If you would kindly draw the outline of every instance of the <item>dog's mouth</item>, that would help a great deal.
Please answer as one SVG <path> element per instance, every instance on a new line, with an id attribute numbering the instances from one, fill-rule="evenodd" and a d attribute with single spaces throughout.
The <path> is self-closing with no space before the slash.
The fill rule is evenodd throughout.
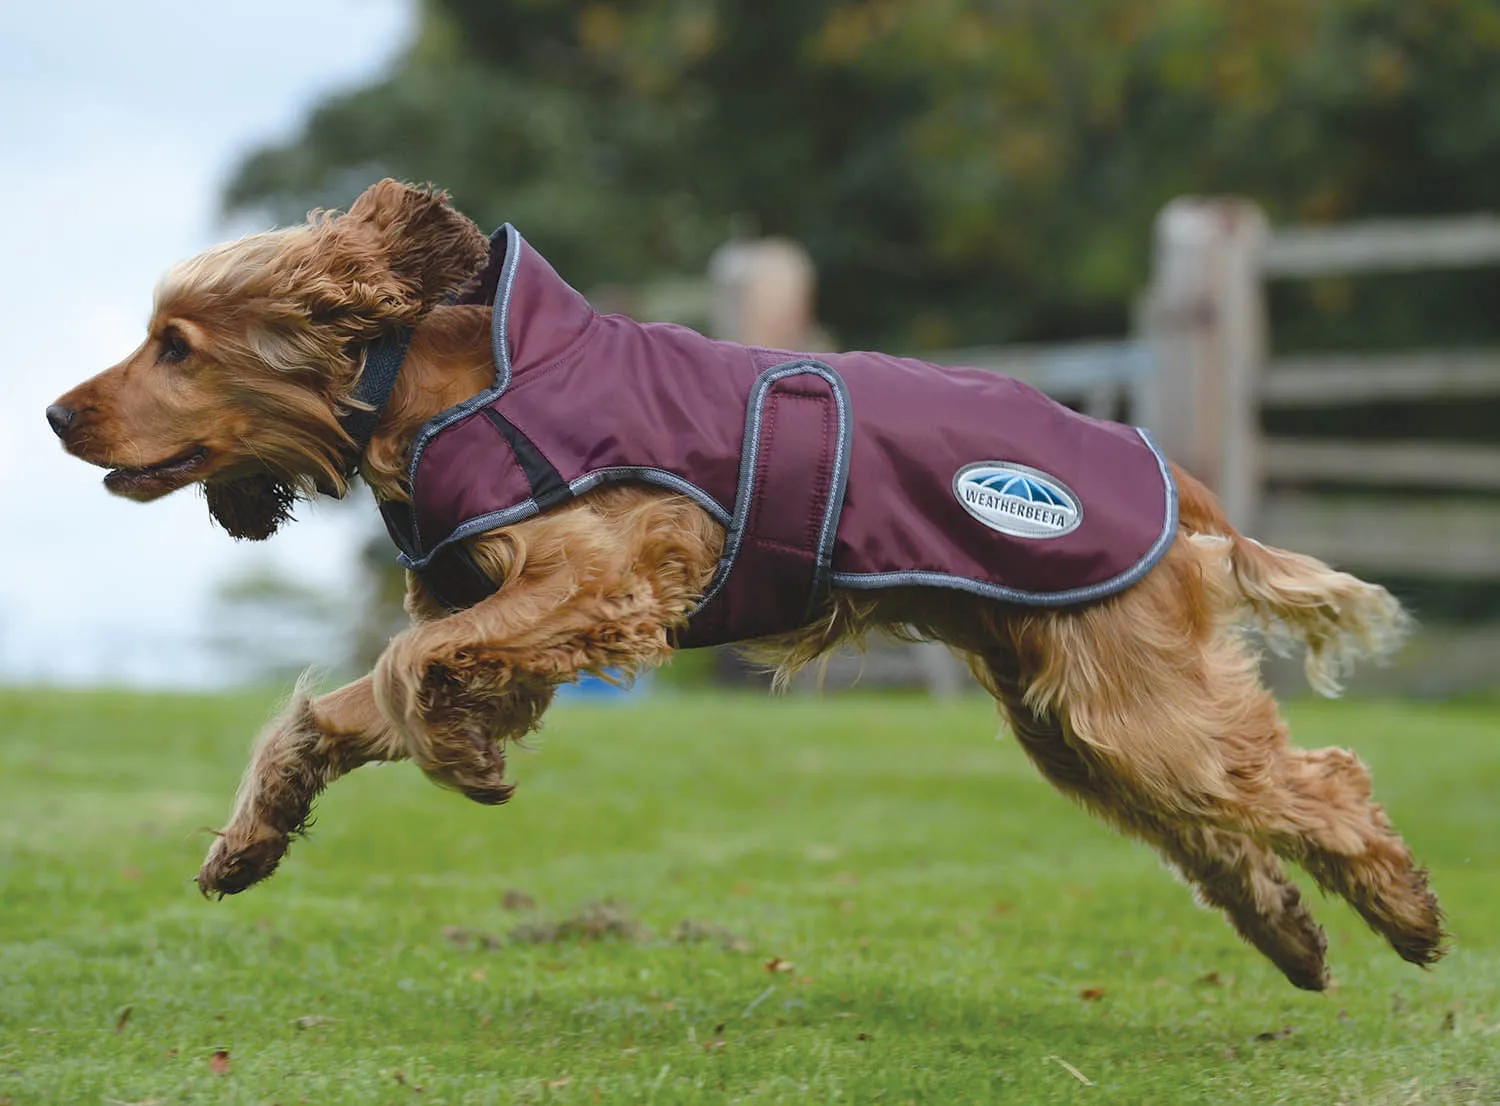
<path id="1" fill-rule="evenodd" d="M 211 455 L 205 446 L 195 445 L 187 450 L 163 461 L 142 467 L 112 469 L 104 478 L 105 487 L 114 494 L 141 501 L 155 499 L 195 481 Z"/>

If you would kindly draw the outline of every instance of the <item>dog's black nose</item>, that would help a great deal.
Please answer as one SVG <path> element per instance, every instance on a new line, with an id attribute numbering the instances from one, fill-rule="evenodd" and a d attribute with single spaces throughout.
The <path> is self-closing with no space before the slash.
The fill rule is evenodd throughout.
<path id="1" fill-rule="evenodd" d="M 55 433 L 60 437 L 64 436 L 75 422 L 77 413 L 73 409 L 54 403 L 46 408 L 47 421 Z"/>

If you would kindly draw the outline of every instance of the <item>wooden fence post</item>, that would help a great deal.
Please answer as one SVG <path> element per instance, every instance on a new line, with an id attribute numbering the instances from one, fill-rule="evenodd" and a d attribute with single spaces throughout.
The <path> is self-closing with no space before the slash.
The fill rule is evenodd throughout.
<path id="1" fill-rule="evenodd" d="M 1261 483 L 1259 381 L 1266 358 L 1266 325 L 1261 263 L 1269 226 L 1257 205 L 1241 200 L 1181 197 L 1168 204 L 1157 217 L 1152 281 L 1142 321 L 1157 364 L 1142 415 L 1169 456 L 1215 489 L 1230 520 L 1238 527 L 1254 528 L 1259 510 Z"/>
<path id="2" fill-rule="evenodd" d="M 745 344 L 792 350 L 805 349 L 814 328 L 815 270 L 811 258 L 801 245 L 786 239 L 772 238 L 729 242 L 717 249 L 709 261 L 709 275 L 714 287 L 714 326 L 717 336 Z"/>

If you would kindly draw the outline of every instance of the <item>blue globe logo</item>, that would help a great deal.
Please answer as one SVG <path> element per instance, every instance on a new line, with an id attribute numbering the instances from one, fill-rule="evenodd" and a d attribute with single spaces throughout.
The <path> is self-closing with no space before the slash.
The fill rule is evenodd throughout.
<path id="1" fill-rule="evenodd" d="M 1021 473 L 1000 473 L 979 481 L 980 485 L 994 490 L 1001 495 L 1011 495 L 1031 502 L 1071 508 L 1071 504 L 1061 494 L 1035 478 Z"/>
<path id="2" fill-rule="evenodd" d="M 953 486 L 954 495 L 969 514 L 990 529 L 1015 537 L 1030 539 L 1044 539 L 1060 537 L 1075 530 L 1082 522 L 1082 506 L 1077 496 L 1064 484 L 1053 476 L 1031 467 L 1009 462 L 979 462 L 962 467 L 954 476 Z"/>

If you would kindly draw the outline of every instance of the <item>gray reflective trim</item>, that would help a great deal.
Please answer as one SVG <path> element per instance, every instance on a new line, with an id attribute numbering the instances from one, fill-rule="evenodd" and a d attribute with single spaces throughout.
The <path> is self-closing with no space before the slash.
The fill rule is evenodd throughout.
<path id="1" fill-rule="evenodd" d="M 617 466 L 587 473 L 570 482 L 569 489 L 576 496 L 602 484 L 627 481 L 640 481 L 665 487 L 691 498 L 725 528 L 730 525 L 731 515 L 710 495 L 687 480 L 668 471 L 644 466 Z M 450 543 L 527 519 L 540 513 L 535 498 L 528 498 L 517 505 L 470 519 L 457 528 L 418 560 L 402 554 L 397 559 L 407 568 L 418 569 L 426 566 L 437 552 Z"/>
<path id="2" fill-rule="evenodd" d="M 603 483 L 635 480 L 666 487 L 692 499 L 723 526 L 728 527 L 731 522 L 731 515 L 709 494 L 684 478 L 665 470 L 644 466 L 618 466 L 592 471 L 569 482 L 569 489 L 577 496 Z"/>
<path id="3" fill-rule="evenodd" d="M 504 228 L 507 236 L 507 252 L 505 266 L 499 281 L 501 292 L 495 299 L 492 314 L 492 353 L 497 372 L 497 382 L 494 391 L 497 396 L 505 391 L 511 383 L 512 370 L 511 357 L 508 345 L 508 326 L 509 312 L 515 278 L 524 241 L 512 224 L 507 223 Z"/>
<path id="4" fill-rule="evenodd" d="M 407 472 L 409 488 L 414 496 L 418 466 L 425 448 L 436 434 L 499 397 L 511 383 L 511 360 L 508 348 L 508 317 L 513 287 L 524 241 L 512 224 L 506 223 L 503 228 L 506 235 L 506 260 L 497 285 L 497 294 L 492 314 L 492 350 L 496 366 L 496 381 L 495 386 L 437 414 L 422 426 L 414 440 Z M 421 550 L 422 544 L 417 517 L 414 508 L 411 512 L 411 532 L 414 549 Z M 421 562 L 426 563 L 435 548 Z M 470 520 L 462 529 L 479 520 Z"/>
<path id="5" fill-rule="evenodd" d="M 1125 572 L 1100 583 L 1058 592 L 1034 593 L 938 572 L 922 571 L 903 571 L 871 574 L 833 573 L 831 579 L 836 586 L 860 590 L 913 586 L 943 587 L 967 592 L 984 597 L 1032 606 L 1051 607 L 1077 604 L 1101 599 L 1125 589 L 1139 581 L 1156 565 L 1175 539 L 1178 519 L 1178 492 L 1167 461 L 1148 432 L 1139 427 L 1135 430 L 1155 456 L 1166 491 L 1165 522 L 1161 533 L 1146 554 Z"/>
<path id="6" fill-rule="evenodd" d="M 837 522 L 841 514 L 849 472 L 852 441 L 850 421 L 851 403 L 847 388 L 841 377 L 835 371 L 819 362 L 811 362 L 812 370 L 829 382 L 834 393 L 838 420 L 835 466 L 819 540 L 813 589 L 809 600 L 808 615 L 812 615 L 818 602 L 829 586 L 832 555 L 837 529 Z"/>
<path id="7" fill-rule="evenodd" d="M 770 367 L 760 374 L 752 387 L 747 406 L 747 425 L 743 445 L 735 509 L 719 564 L 707 590 L 689 617 L 703 609 L 723 588 L 738 556 L 753 498 L 764 405 L 771 384 L 790 376 L 808 374 L 819 376 L 828 382 L 834 394 L 838 418 L 835 470 L 820 532 L 813 588 L 809 601 L 809 610 L 828 583 L 837 520 L 841 511 L 848 473 L 851 442 L 849 430 L 850 401 L 846 386 L 837 372 L 825 364 L 811 359 L 802 359 Z"/>
<path id="8" fill-rule="evenodd" d="M 404 553 L 398 554 L 398 560 L 404 567 L 414 570 L 424 568 L 440 550 L 453 543 L 487 531 L 516 523 L 539 513 L 535 499 L 529 498 L 511 507 L 472 518 L 458 527 L 420 558 L 413 558 Z"/>

